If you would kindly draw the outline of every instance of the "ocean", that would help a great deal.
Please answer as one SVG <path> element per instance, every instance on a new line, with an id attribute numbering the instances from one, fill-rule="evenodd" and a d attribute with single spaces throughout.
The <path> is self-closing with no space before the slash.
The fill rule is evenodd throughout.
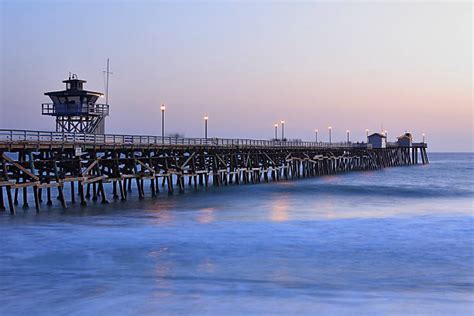
<path id="1" fill-rule="evenodd" d="M 429 165 L 391 168 L 377 171 L 357 172 L 299 180 L 194 190 L 188 188 L 185 194 L 163 195 L 139 200 L 135 190 L 126 203 L 115 201 L 107 205 L 89 202 L 87 207 L 71 206 L 65 211 L 57 205 L 49 208 L 45 205 L 38 215 L 33 207 L 12 217 L 7 211 L 0 214 L 0 315 L 474 315 L 474 154 L 451 154 L 431 153 Z"/>

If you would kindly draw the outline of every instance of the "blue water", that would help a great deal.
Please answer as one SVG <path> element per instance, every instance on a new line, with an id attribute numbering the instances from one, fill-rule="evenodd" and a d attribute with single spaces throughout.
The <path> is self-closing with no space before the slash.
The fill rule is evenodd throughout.
<path id="1" fill-rule="evenodd" d="M 43 209 L 37 216 L 32 208 L 13 217 L 6 212 L 0 214 L 0 315 L 235 315 L 239 314 L 310 315 L 474 315 L 474 154 L 430 154 L 431 165 L 404 167 L 276 183 L 222 187 L 171 196 L 149 197 L 141 201 L 134 197 L 125 203 L 115 202 L 105 206 L 91 203 L 85 208 L 74 206 L 65 211 L 57 207 Z"/>

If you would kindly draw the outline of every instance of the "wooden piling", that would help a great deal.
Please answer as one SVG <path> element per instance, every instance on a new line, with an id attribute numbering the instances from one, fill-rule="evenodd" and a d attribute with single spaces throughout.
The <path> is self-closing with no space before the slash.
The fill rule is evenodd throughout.
<path id="1" fill-rule="evenodd" d="M 81 204 L 85 206 L 87 197 L 107 203 L 107 183 L 110 183 L 113 199 L 127 200 L 127 192 L 131 192 L 134 178 L 139 198 L 145 198 L 145 185 L 149 184 L 151 195 L 155 196 L 159 191 L 159 181 L 172 195 L 175 185 L 182 194 L 186 189 L 186 182 L 188 187 L 209 186 L 209 176 L 214 187 L 235 185 L 294 179 L 336 174 L 343 172 L 380 169 L 387 167 L 408 165 L 421 163 L 425 164 L 429 163 L 425 145 L 418 145 L 410 147 L 393 147 L 381 149 L 353 148 L 320 148 L 278 147 L 274 148 L 234 147 L 217 147 L 183 146 L 154 148 L 149 146 L 142 148 L 138 145 L 133 147 L 98 146 L 84 147 L 80 158 L 75 156 L 74 148 L 50 145 L 41 149 L 35 148 L 17 147 L 4 159 L 4 153 L 11 151 L 10 147 L 6 148 L 0 146 L 0 177 L 0 210 L 4 210 L 9 203 L 10 212 L 14 212 L 14 205 L 18 203 L 18 195 L 21 188 L 23 206 L 28 207 L 28 195 L 31 187 L 37 212 L 42 201 L 42 192 L 46 191 L 47 204 L 51 206 L 51 190 L 56 188 L 59 200 L 65 209 L 67 207 L 64 197 L 64 187 L 66 182 L 70 182 L 71 203 L 75 203 L 75 184 L 77 180 L 77 194 Z"/>

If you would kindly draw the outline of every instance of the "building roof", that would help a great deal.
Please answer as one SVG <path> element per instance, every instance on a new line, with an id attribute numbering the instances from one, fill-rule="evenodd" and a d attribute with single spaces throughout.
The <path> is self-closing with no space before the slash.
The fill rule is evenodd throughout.
<path id="1" fill-rule="evenodd" d="M 381 133 L 374 133 L 370 135 L 367 137 L 371 137 L 378 136 L 384 138 L 386 138 L 386 135 Z"/>
<path id="2" fill-rule="evenodd" d="M 408 132 L 405 132 L 405 133 L 397 137 L 397 139 L 407 138 L 412 139 L 412 134 Z"/>

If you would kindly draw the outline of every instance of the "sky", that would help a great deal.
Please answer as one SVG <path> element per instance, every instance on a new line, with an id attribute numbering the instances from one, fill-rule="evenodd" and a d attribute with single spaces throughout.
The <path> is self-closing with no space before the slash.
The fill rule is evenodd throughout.
<path id="1" fill-rule="evenodd" d="M 71 71 L 87 81 L 85 89 L 104 92 L 103 70 L 109 57 L 111 66 L 109 102 L 111 111 L 106 123 L 106 133 L 161 135 L 160 103 L 166 103 L 166 131 L 192 137 L 204 137 L 203 115 L 209 114 L 209 137 L 270 139 L 274 135 L 274 123 L 285 120 L 285 137 L 313 141 L 315 128 L 319 130 L 319 140 L 328 140 L 328 126 L 332 126 L 333 141 L 344 140 L 349 128 L 352 141 L 365 140 L 365 130 L 376 131 L 387 130 L 390 142 L 405 131 L 411 131 L 418 142 L 424 132 L 431 151 L 473 151 L 473 5 L 469 2 L 248 2 L 84 1 L 40 1 L 2 0 L 0 7 L 0 129 L 55 130 L 54 118 L 41 115 L 41 103 L 50 101 L 43 92 L 64 89 L 63 81 Z"/>

